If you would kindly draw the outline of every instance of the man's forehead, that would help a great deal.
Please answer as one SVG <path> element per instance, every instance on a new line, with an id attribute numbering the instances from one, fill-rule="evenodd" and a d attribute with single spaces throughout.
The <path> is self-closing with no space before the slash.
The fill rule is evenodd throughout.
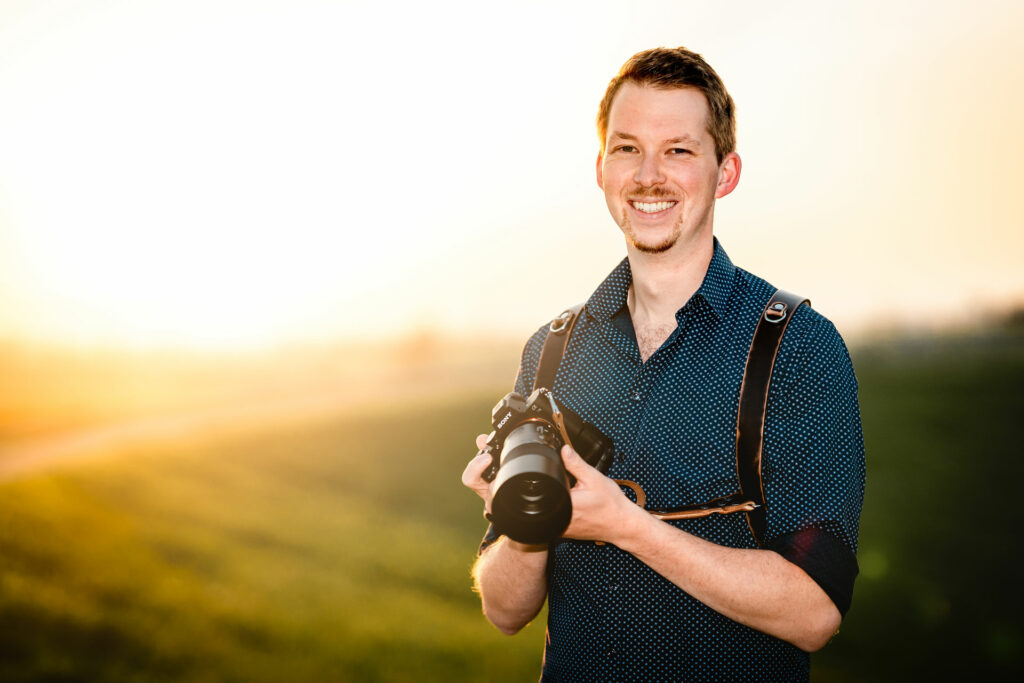
<path id="1" fill-rule="evenodd" d="M 692 142 L 698 144 L 702 140 L 711 136 L 707 126 L 709 109 L 706 97 L 699 89 L 692 87 L 661 87 L 625 82 L 616 94 L 609 111 L 608 130 L 609 138 L 613 136 L 635 139 L 636 135 L 650 133 L 652 127 L 665 134 L 664 142 Z"/>

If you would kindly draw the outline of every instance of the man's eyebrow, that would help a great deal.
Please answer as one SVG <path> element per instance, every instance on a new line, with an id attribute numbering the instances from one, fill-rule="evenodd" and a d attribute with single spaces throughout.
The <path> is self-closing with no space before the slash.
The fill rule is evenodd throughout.
<path id="1" fill-rule="evenodd" d="M 688 135 L 672 138 L 665 141 L 666 144 L 685 144 L 700 147 L 700 142 L 696 139 Z"/>
<path id="2" fill-rule="evenodd" d="M 663 142 L 663 144 L 685 144 L 698 147 L 701 146 L 700 141 L 689 135 L 684 135 L 677 137 L 668 139 Z M 637 136 L 625 132 L 617 131 L 613 131 L 611 137 L 634 141 L 638 140 Z"/>

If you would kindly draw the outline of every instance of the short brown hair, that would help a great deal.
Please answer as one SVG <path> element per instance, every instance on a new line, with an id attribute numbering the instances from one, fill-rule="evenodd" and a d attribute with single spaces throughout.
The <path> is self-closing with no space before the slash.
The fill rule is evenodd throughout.
<path id="1" fill-rule="evenodd" d="M 707 128 L 714 141 L 717 159 L 720 164 L 724 157 L 735 150 L 736 127 L 735 118 L 735 104 L 718 75 L 700 55 L 682 47 L 676 48 L 659 47 L 637 53 L 624 64 L 620 71 L 611 81 L 601 102 L 597 118 L 597 128 L 603 155 L 608 123 L 611 106 L 618 91 L 625 82 L 632 82 L 642 86 L 647 85 L 665 89 L 692 87 L 702 92 L 708 103 L 709 112 Z"/>

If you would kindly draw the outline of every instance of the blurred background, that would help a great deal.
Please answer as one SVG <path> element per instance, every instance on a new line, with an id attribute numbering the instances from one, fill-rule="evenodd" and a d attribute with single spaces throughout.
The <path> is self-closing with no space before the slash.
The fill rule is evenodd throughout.
<path id="1" fill-rule="evenodd" d="M 477 501 L 457 480 L 494 403 L 512 385 L 523 340 L 565 306 L 585 299 L 625 252 L 594 180 L 596 108 L 607 83 L 628 56 L 647 47 L 685 45 L 709 59 L 738 103 L 740 188 L 717 205 L 716 232 L 735 263 L 811 299 L 848 339 L 859 377 L 869 466 L 856 596 L 840 636 L 812 659 L 816 681 L 991 678 L 1022 670 L 1024 635 L 1012 548 L 1023 518 L 1012 496 L 1024 471 L 1014 428 L 1024 409 L 1024 101 L 1024 8 L 1017 2 L 730 3 L 690 2 L 167 2 L 6 0 L 0 3 L 0 680 L 361 680 L 532 680 L 539 672 L 544 620 L 509 640 L 484 622 L 467 575 L 483 524 Z"/>

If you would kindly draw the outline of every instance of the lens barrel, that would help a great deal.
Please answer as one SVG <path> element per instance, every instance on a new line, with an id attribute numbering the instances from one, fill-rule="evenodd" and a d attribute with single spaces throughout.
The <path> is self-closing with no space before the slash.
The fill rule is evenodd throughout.
<path id="1" fill-rule="evenodd" d="M 559 452 L 563 442 L 550 424 L 542 421 L 527 421 L 515 427 L 507 436 L 503 449 L 491 505 L 491 512 L 495 526 L 500 532 L 521 543 L 536 544 L 548 543 L 559 537 L 568 526 L 572 514 L 568 478 Z"/>

